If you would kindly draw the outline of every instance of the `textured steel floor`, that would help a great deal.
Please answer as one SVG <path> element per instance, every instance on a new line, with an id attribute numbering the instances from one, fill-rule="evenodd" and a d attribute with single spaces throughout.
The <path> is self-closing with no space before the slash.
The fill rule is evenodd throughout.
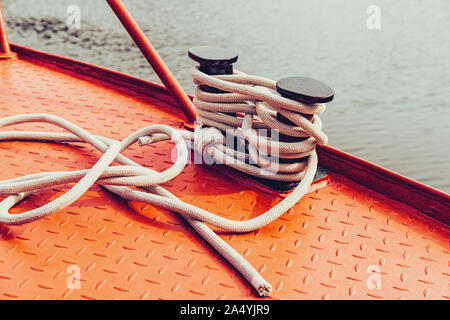
<path id="1" fill-rule="evenodd" d="M 0 226 L 0 299 L 101 299 L 239 299 L 256 298 L 256 294 L 241 277 L 174 214 L 137 202 L 128 204 L 98 187 L 94 187 L 71 206 L 45 219 L 21 226 Z M 252 233 L 240 235 L 222 233 L 222 237 L 247 258 L 274 287 L 272 299 L 450 299 L 450 261 L 449 236 L 427 222 L 418 219 L 413 209 L 356 185 L 345 178 L 331 173 L 327 180 L 317 183 L 309 194 L 292 209 L 270 225 Z M 126 137 L 132 131 L 152 123 L 162 123 L 182 127 L 174 108 L 165 113 L 155 108 L 171 108 L 161 102 L 143 97 L 134 97 L 105 86 L 103 82 L 76 78 L 63 72 L 22 60 L 0 61 L 0 116 L 40 112 L 59 115 L 92 132 L 119 139 Z M 164 185 L 184 201 L 229 218 L 246 219 L 256 216 L 280 200 L 278 196 L 250 189 L 246 185 L 217 174 L 216 169 L 189 165 L 178 178 Z M 99 154 L 89 146 L 22 142 L 0 142 L 0 177 L 4 179 L 41 171 L 72 170 L 91 166 Z M 170 164 L 170 142 L 142 148 L 136 146 L 124 153 L 143 165 L 160 170 Z M 32 196 L 12 212 L 18 212 L 41 205 L 63 193 L 68 188 L 58 187 Z M 80 270 L 80 288 L 69 288 L 74 266 Z M 35 128 L 50 129 L 47 125 L 26 125 L 27 129 Z M 382 287 L 376 288 L 370 285 L 377 283 Z"/>

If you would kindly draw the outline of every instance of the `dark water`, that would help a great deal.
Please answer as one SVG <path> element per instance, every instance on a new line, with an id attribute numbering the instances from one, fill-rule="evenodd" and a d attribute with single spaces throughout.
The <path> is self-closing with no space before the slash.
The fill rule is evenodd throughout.
<path id="1" fill-rule="evenodd" d="M 400 0 L 392 1 L 370 0 L 337 1 L 333 0 L 278 0 L 215 1 L 199 0 L 125 0 L 126 4 L 161 55 L 187 91 L 193 92 L 188 70 L 193 64 L 186 56 L 187 49 L 193 45 L 211 44 L 235 48 L 241 54 L 236 67 L 243 71 L 276 79 L 292 75 L 304 75 L 320 79 L 334 88 L 337 96 L 323 117 L 331 145 L 442 190 L 450 193 L 450 0 Z M 86 61 L 155 81 L 156 78 L 104 1 L 69 0 L 2 0 L 11 42 L 17 43 Z M 366 25 L 368 5 L 378 5 L 381 10 L 381 30 L 369 30 Z M 78 5 L 81 10 L 80 30 L 68 31 L 66 25 L 68 5 Z"/>

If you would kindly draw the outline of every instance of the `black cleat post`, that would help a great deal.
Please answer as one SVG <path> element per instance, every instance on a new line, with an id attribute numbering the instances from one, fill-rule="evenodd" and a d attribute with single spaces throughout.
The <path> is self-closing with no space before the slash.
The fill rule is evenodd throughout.
<path id="1" fill-rule="evenodd" d="M 333 89 L 321 81 L 310 78 L 304 77 L 289 77 L 279 80 L 276 84 L 277 92 L 281 94 L 284 97 L 301 102 L 307 104 L 322 103 L 326 103 L 332 101 L 334 97 L 334 93 Z"/>
<path id="2" fill-rule="evenodd" d="M 332 101 L 334 97 L 334 90 L 322 82 L 311 78 L 303 77 L 288 77 L 280 80 L 276 83 L 277 92 L 284 97 L 289 99 L 298 101 L 305 104 L 325 103 Z M 266 184 L 277 190 L 287 191 L 295 187 L 300 182 L 294 181 L 289 182 L 273 181 L 268 180 Z M 289 136 L 280 133 L 280 141 L 287 142 L 293 142 L 305 140 L 307 138 Z M 292 126 L 296 125 L 281 114 L 277 113 L 276 117 L 279 121 Z M 318 169 L 314 180 L 320 179 L 327 174 L 326 170 L 319 168 Z M 297 162 L 301 159 L 280 159 L 280 162 L 287 163 Z M 312 117 L 311 115 L 303 114 L 303 116 L 311 121 Z"/>
<path id="3" fill-rule="evenodd" d="M 233 50 L 224 48 L 208 46 L 196 46 L 188 50 L 188 55 L 192 60 L 196 61 L 200 64 L 199 69 L 200 71 L 209 75 L 214 75 L 233 74 L 233 65 L 238 59 L 237 53 Z M 224 93 L 224 91 L 212 87 L 201 85 L 201 89 L 204 91 L 214 93 Z"/>

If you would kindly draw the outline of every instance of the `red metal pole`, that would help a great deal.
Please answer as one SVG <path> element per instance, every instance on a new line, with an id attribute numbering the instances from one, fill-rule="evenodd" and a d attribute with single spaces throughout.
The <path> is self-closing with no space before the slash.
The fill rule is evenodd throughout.
<path id="1" fill-rule="evenodd" d="M 5 22 L 2 9 L 1 2 L 0 0 L 0 59 L 8 59 L 16 57 L 16 53 L 11 51 L 7 35 Z"/>
<path id="2" fill-rule="evenodd" d="M 184 114 L 189 122 L 193 122 L 196 118 L 196 115 L 193 104 L 181 86 L 165 64 L 159 55 L 126 8 L 120 0 L 106 0 L 116 15 L 144 56 L 160 79 L 177 102 L 182 108 Z"/>

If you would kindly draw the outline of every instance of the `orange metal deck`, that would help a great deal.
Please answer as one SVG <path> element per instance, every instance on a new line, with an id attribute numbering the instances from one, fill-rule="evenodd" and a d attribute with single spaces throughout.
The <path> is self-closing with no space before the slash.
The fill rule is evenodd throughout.
<path id="1" fill-rule="evenodd" d="M 138 202 L 127 203 L 96 186 L 71 206 L 42 220 L 20 226 L 0 226 L 0 299 L 238 299 L 257 298 L 256 294 L 243 279 L 175 214 Z M 363 187 L 332 171 L 326 179 L 315 184 L 310 191 L 296 206 L 270 225 L 249 234 L 221 234 L 223 238 L 248 259 L 274 287 L 271 299 L 450 299 L 450 245 L 447 225 L 424 218 L 418 210 Z M 0 116 L 41 112 L 61 116 L 94 133 L 120 139 L 138 128 L 158 122 L 182 128 L 181 112 L 163 100 L 170 101 L 163 89 L 116 73 L 109 73 L 107 80 L 100 68 L 86 76 L 86 67 L 79 65 L 71 71 L 57 68 L 65 62 L 57 57 L 52 58 L 53 66 L 37 60 L 29 53 L 19 59 L 0 61 Z M 189 165 L 176 179 L 164 185 L 182 200 L 229 218 L 248 219 L 264 211 L 280 199 L 279 195 L 250 187 L 243 181 L 235 181 L 217 173 L 216 167 Z M 90 167 L 99 155 L 93 148 L 79 144 L 51 144 L 31 142 L 0 142 L 0 177 L 4 179 L 42 171 L 71 170 Z M 159 170 L 169 166 L 171 143 L 163 143 L 157 146 L 133 147 L 124 154 L 144 165 Z M 34 195 L 23 202 L 15 212 L 41 205 L 66 191 L 63 186 Z M 81 289 L 68 289 L 67 283 L 72 265 L 79 266 L 81 273 Z M 375 275 L 370 270 L 379 270 L 381 288 L 369 288 L 367 279 Z M 42 125 L 27 125 L 16 129 L 57 129 Z M 119 81 L 128 83 L 127 88 L 120 86 Z"/>

